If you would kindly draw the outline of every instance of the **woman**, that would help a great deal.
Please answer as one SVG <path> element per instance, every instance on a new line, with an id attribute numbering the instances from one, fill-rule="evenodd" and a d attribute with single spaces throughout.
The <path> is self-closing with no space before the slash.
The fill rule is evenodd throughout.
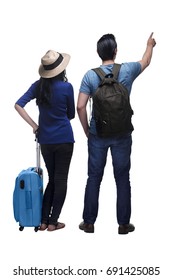
<path id="1" fill-rule="evenodd" d="M 75 117 L 74 92 L 73 87 L 67 80 L 65 71 L 70 59 L 70 55 L 63 53 L 61 54 L 50 49 L 42 58 L 39 70 L 40 79 L 32 84 L 25 94 L 19 98 L 15 104 L 15 108 L 24 120 L 33 128 L 33 132 L 38 134 L 38 141 L 41 147 L 41 152 L 47 169 L 49 180 L 45 190 L 43 199 L 42 216 L 40 230 L 45 230 L 52 231 L 63 228 L 66 224 L 58 222 L 59 217 L 65 200 L 67 188 L 67 182 L 70 164 L 73 152 L 74 138 L 70 120 Z M 28 114 L 24 108 L 27 103 L 35 98 L 37 106 L 38 104 L 39 114 L 38 126 Z"/>

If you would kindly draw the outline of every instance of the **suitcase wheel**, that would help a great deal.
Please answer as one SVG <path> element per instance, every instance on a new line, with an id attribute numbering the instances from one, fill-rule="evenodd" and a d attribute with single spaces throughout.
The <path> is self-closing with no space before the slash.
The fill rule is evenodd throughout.
<path id="1" fill-rule="evenodd" d="M 24 227 L 22 226 L 20 226 L 19 229 L 19 231 L 23 231 Z"/>
<path id="2" fill-rule="evenodd" d="M 35 227 L 34 230 L 36 233 L 38 231 L 39 227 Z"/>

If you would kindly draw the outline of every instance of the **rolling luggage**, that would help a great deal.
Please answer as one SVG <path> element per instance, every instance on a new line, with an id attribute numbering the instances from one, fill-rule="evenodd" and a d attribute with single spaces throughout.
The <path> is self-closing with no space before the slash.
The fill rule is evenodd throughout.
<path id="1" fill-rule="evenodd" d="M 36 136 L 36 167 L 30 167 L 26 170 L 22 170 L 18 175 L 15 181 L 15 185 L 13 195 L 13 209 L 15 221 L 19 223 L 19 230 L 22 231 L 26 227 L 34 227 L 35 232 L 36 230 L 37 232 L 41 222 L 41 215 L 43 195 L 43 171 L 40 165 L 40 146 Z"/>

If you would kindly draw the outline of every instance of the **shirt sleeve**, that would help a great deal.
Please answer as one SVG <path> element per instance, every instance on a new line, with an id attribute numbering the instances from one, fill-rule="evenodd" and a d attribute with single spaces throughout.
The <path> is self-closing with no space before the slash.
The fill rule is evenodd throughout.
<path id="1" fill-rule="evenodd" d="M 141 71 L 141 64 L 138 62 L 134 62 L 132 63 L 133 62 L 130 63 L 131 69 L 131 77 L 133 81 L 140 75 Z"/>
<path id="2" fill-rule="evenodd" d="M 129 77 L 132 83 L 137 77 L 138 77 L 141 72 L 141 64 L 138 62 L 131 62 L 127 63 L 123 63 L 124 66 L 126 70 L 127 74 Z"/>
<path id="3" fill-rule="evenodd" d="M 28 90 L 16 101 L 16 105 L 17 104 L 22 107 L 25 107 L 26 104 L 35 98 L 36 98 L 36 91 L 37 83 L 33 83 L 35 84 L 32 84 Z"/>
<path id="4" fill-rule="evenodd" d="M 138 62 L 130 62 L 126 63 L 123 63 L 122 65 L 122 69 L 120 69 L 119 78 L 119 82 L 123 84 L 128 90 L 129 94 L 130 94 L 132 86 L 133 83 L 136 78 L 140 75 L 141 71 L 141 64 Z"/>
<path id="5" fill-rule="evenodd" d="M 89 70 L 84 76 L 81 82 L 81 83 L 79 91 L 80 92 L 84 93 L 88 95 L 92 95 L 98 85 L 99 81 L 99 78 L 95 72 L 91 70 Z"/>

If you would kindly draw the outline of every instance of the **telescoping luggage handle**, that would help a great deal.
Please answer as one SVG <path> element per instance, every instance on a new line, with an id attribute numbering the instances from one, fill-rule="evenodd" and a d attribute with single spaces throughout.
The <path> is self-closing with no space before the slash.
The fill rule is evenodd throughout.
<path id="1" fill-rule="evenodd" d="M 41 167 L 40 160 L 40 144 L 38 142 L 38 135 L 36 134 L 38 134 L 37 130 L 35 134 L 36 148 L 36 170 L 39 175 L 40 173 L 41 168 L 39 167 Z"/>

